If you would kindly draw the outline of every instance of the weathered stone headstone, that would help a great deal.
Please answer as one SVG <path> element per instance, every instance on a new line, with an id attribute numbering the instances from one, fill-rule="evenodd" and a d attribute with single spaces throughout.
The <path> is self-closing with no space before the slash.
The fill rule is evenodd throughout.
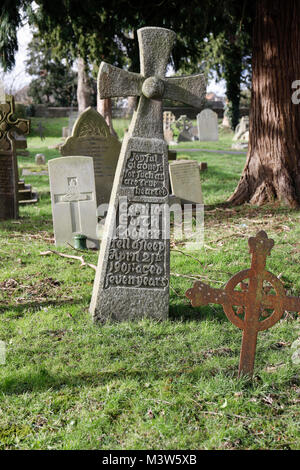
<path id="1" fill-rule="evenodd" d="M 138 107 L 134 114 L 129 130 L 123 142 L 104 230 L 105 234 L 101 245 L 90 310 L 94 320 L 104 321 L 108 319 L 119 320 L 140 318 L 146 316 L 161 319 L 167 318 L 169 307 L 169 238 L 165 236 L 164 229 L 169 225 L 169 216 L 164 209 L 168 204 L 169 197 L 168 164 L 168 150 L 163 134 L 162 111 L 162 99 L 166 98 L 180 101 L 199 107 L 203 105 L 205 94 L 205 80 L 202 74 L 189 77 L 165 78 L 165 73 L 175 38 L 175 33 L 164 28 L 146 27 L 137 31 L 140 49 L 141 74 L 131 73 L 102 62 L 98 78 L 99 95 L 101 99 L 120 96 L 140 96 Z"/>
<path id="2" fill-rule="evenodd" d="M 36 165 L 45 165 L 46 161 L 45 155 L 41 153 L 35 155 L 35 161 Z"/>
<path id="3" fill-rule="evenodd" d="M 237 141 L 241 140 L 242 137 L 245 132 L 249 131 L 249 117 L 247 116 L 243 116 L 238 124 L 235 129 L 235 133 L 233 139 L 233 141 Z"/>
<path id="4" fill-rule="evenodd" d="M 203 204 L 203 200 L 202 193 L 200 177 L 200 171 L 198 162 L 191 160 L 179 160 L 169 164 L 169 169 L 172 192 L 175 196 L 179 198 L 183 201 L 188 201 L 194 203 Z"/>
<path id="5" fill-rule="evenodd" d="M 93 157 L 95 178 L 97 208 L 100 204 L 109 203 L 110 196 L 120 151 L 121 145 L 117 138 L 110 134 L 109 128 L 101 114 L 89 107 L 81 114 L 75 123 L 73 129 L 72 134 L 60 148 L 61 154 L 65 156 L 80 155 Z"/>
<path id="6" fill-rule="evenodd" d="M 247 149 L 249 141 L 249 117 L 247 116 L 243 116 L 238 124 L 235 129 L 235 135 L 234 133 L 232 148 L 238 150 Z"/>
<path id="7" fill-rule="evenodd" d="M 185 115 L 181 115 L 177 120 L 175 123 L 176 128 L 179 130 L 178 141 L 179 142 L 184 142 L 196 140 L 196 136 L 193 128 L 193 124 L 191 120 Z"/>
<path id="8" fill-rule="evenodd" d="M 52 159 L 48 162 L 52 208 L 55 242 L 57 246 L 68 243 L 74 244 L 74 234 L 82 234 L 87 236 L 87 248 L 98 248 L 99 244 L 96 235 L 97 216 L 96 215 L 96 201 L 94 177 L 93 160 L 91 157 L 79 156 L 65 157 Z"/>
<path id="9" fill-rule="evenodd" d="M 16 131 L 23 134 L 28 134 L 30 127 L 30 121 L 25 119 L 18 119 L 15 114 L 14 96 L 10 95 L 5 95 L 5 99 L 2 92 L 2 98 L 0 104 L 0 218 L 3 219 L 18 218 L 18 170 L 16 154 L 16 143 L 13 137 L 13 132 Z"/>
<path id="10" fill-rule="evenodd" d="M 218 117 L 216 113 L 210 109 L 204 109 L 197 115 L 197 119 L 198 133 L 199 141 L 218 141 Z"/>

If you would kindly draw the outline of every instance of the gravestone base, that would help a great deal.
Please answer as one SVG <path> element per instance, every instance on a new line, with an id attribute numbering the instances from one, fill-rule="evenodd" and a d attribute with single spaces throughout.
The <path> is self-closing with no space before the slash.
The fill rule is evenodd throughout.
<path id="1" fill-rule="evenodd" d="M 0 153 L 0 219 L 17 219 L 19 215 L 18 206 L 18 172 L 16 160 L 13 150 L 10 152 L 6 152 L 1 150 Z"/>

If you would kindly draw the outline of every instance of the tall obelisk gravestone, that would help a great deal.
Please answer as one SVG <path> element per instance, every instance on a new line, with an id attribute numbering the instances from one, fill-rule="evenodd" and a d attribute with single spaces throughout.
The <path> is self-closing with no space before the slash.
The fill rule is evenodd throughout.
<path id="1" fill-rule="evenodd" d="M 18 119 L 15 113 L 14 97 L 11 95 L 5 95 L 3 88 L 0 83 L 0 219 L 13 219 L 18 218 L 18 170 L 16 152 L 16 143 L 11 134 L 15 131 L 22 134 L 28 134 L 30 127 L 30 121 L 25 119 Z"/>
<path id="2" fill-rule="evenodd" d="M 123 142 L 115 177 L 99 257 L 90 309 L 94 320 L 123 320 L 140 318 L 146 316 L 163 320 L 168 316 L 169 304 L 169 239 L 164 234 L 169 222 L 168 212 L 163 210 L 168 204 L 169 193 L 168 168 L 168 149 L 163 136 L 162 97 L 181 101 L 199 108 L 203 106 L 205 94 L 205 80 L 203 74 L 186 77 L 165 78 L 165 73 L 175 38 L 175 33 L 163 28 L 148 27 L 138 30 L 141 70 L 140 74 L 128 72 L 102 62 L 99 70 L 98 83 L 99 95 L 101 99 L 112 97 L 140 96 L 138 107 L 133 117 L 128 133 Z M 162 209 L 160 216 L 153 221 L 152 214 L 156 214 Z M 113 232 L 114 224 L 118 230 Z"/>

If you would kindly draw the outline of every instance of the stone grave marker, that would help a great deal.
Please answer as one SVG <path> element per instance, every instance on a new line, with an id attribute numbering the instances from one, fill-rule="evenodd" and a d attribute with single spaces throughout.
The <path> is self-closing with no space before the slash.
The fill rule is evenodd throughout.
<path id="1" fill-rule="evenodd" d="M 196 140 L 197 136 L 196 138 L 194 128 L 192 121 L 185 115 L 181 115 L 177 120 L 174 125 L 175 125 L 179 132 L 178 138 L 178 142 L 184 142 Z"/>
<path id="2" fill-rule="evenodd" d="M 218 117 L 216 113 L 210 109 L 203 109 L 197 116 L 198 136 L 200 141 L 218 141 Z"/>
<path id="3" fill-rule="evenodd" d="M 109 128 L 101 114 L 89 107 L 80 115 L 74 125 L 72 134 L 60 148 L 60 152 L 64 156 L 80 155 L 93 157 L 97 207 L 101 204 L 108 204 L 114 179 L 115 173 L 120 151 L 121 145 L 117 138 L 110 134 Z"/>
<path id="4" fill-rule="evenodd" d="M 200 171 L 198 162 L 191 160 L 178 160 L 169 164 L 169 169 L 171 185 L 173 195 L 179 198 L 184 202 L 190 202 L 194 203 L 203 204 L 203 200 L 202 193 L 200 177 Z"/>
<path id="5" fill-rule="evenodd" d="M 53 221 L 56 246 L 63 245 L 67 243 L 74 244 L 74 235 L 79 234 L 87 235 L 87 248 L 99 248 L 99 242 L 96 236 L 97 215 L 96 217 L 96 201 L 94 175 L 93 161 L 92 157 L 78 156 L 51 159 L 48 163 Z"/>
<path id="6" fill-rule="evenodd" d="M 140 51 L 141 74 L 122 70 L 103 62 L 100 66 L 98 78 L 99 99 L 122 96 L 140 96 L 138 107 L 133 116 L 129 130 L 123 141 L 102 240 L 90 309 L 93 319 L 98 321 L 135 319 L 147 316 L 158 319 L 164 319 L 168 316 L 169 304 L 169 238 L 164 232 L 169 224 L 169 215 L 164 209 L 169 202 L 168 150 L 163 133 L 162 110 L 162 99 L 166 98 L 176 100 L 199 107 L 203 106 L 205 95 L 205 79 L 202 74 L 186 77 L 165 78 L 166 69 L 175 38 L 175 33 L 164 28 L 147 27 L 137 30 Z"/>
<path id="7" fill-rule="evenodd" d="M 173 141 L 174 139 L 173 132 L 171 126 L 176 120 L 175 115 L 170 111 L 164 111 L 163 114 L 163 123 L 164 137 L 167 143 L 169 143 Z"/>
<path id="8" fill-rule="evenodd" d="M 35 161 L 36 165 L 45 165 L 46 163 L 46 159 L 44 154 L 40 153 L 39 153 L 35 155 Z"/>
<path id="9" fill-rule="evenodd" d="M 234 133 L 232 148 L 238 150 L 246 149 L 248 148 L 249 138 L 249 117 L 247 116 L 243 116 L 238 124 L 235 129 L 235 135 Z"/>
<path id="10" fill-rule="evenodd" d="M 18 170 L 16 152 L 16 143 L 13 137 L 15 131 L 21 134 L 29 134 L 30 122 L 29 120 L 17 118 L 15 114 L 14 96 L 10 95 L 6 95 L 1 92 L 0 113 L 0 219 L 5 219 L 18 218 L 19 213 L 18 208 Z"/>

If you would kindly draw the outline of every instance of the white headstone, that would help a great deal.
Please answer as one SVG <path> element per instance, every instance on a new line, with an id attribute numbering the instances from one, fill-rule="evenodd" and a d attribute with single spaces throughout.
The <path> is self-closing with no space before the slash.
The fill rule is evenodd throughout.
<path id="1" fill-rule="evenodd" d="M 199 141 L 218 141 L 218 117 L 216 113 L 210 109 L 203 109 L 197 116 L 197 121 Z"/>
<path id="2" fill-rule="evenodd" d="M 191 160 L 179 160 L 169 164 L 169 169 L 172 192 L 175 196 L 185 201 L 193 202 L 194 203 L 203 204 L 203 200 L 202 193 L 200 177 L 200 171 L 198 162 Z"/>
<path id="3" fill-rule="evenodd" d="M 74 234 L 84 234 L 87 238 L 87 248 L 99 248 L 99 242 L 96 236 L 97 217 L 96 214 L 96 199 L 93 160 L 93 157 L 77 156 L 71 156 L 52 159 L 48 162 L 52 208 L 55 242 L 56 246 L 63 245 L 67 243 L 74 244 Z"/>

